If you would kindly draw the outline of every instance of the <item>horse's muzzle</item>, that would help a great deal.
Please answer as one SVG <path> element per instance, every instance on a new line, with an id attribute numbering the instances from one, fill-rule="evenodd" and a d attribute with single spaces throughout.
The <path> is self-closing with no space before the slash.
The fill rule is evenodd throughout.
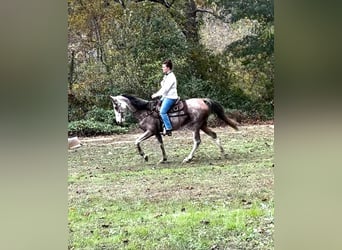
<path id="1" fill-rule="evenodd" d="M 116 125 L 121 126 L 123 126 L 124 123 L 121 121 L 117 121 L 115 120 Z"/>
<path id="2" fill-rule="evenodd" d="M 113 119 L 113 124 L 115 125 L 122 126 L 123 123 L 121 122 L 119 122 L 115 119 Z"/>

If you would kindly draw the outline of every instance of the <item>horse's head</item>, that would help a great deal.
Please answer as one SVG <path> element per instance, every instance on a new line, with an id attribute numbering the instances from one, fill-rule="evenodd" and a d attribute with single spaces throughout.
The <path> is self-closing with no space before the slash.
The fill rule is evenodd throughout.
<path id="1" fill-rule="evenodd" d="M 115 117 L 116 123 L 120 125 L 122 125 L 125 121 L 125 114 L 128 108 L 129 108 L 126 101 L 124 100 L 126 99 L 121 96 L 110 96 L 111 101 L 112 101 Z"/>

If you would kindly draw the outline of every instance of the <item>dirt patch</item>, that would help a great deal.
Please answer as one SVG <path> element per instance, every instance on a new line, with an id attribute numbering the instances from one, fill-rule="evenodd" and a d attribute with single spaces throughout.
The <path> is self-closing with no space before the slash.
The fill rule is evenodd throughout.
<path id="1" fill-rule="evenodd" d="M 85 179 L 84 183 L 79 183 L 79 188 L 87 190 L 94 188 L 88 182 L 106 174 L 119 173 L 125 176 L 116 179 L 110 188 L 98 187 L 103 194 L 107 193 L 108 197 L 137 198 L 157 201 L 170 199 L 181 200 L 200 200 L 204 197 L 209 200 L 226 199 L 235 196 L 241 192 L 241 182 L 246 184 L 244 191 L 250 195 L 254 193 L 254 199 L 265 199 L 264 193 L 259 190 L 271 190 L 273 183 L 273 145 L 274 125 L 268 124 L 266 125 L 250 125 L 240 126 L 240 130 L 236 131 L 228 127 L 217 127 L 213 129 L 217 134 L 226 152 L 226 157 L 222 157 L 217 147 L 206 134 L 201 133 L 202 142 L 195 154 L 193 161 L 185 165 L 181 164 L 183 159 L 189 154 L 192 147 L 192 131 L 185 130 L 175 131 L 172 137 L 164 137 L 164 144 L 168 159 L 167 163 L 157 164 L 162 155 L 156 138 L 151 138 L 143 142 L 141 146 L 149 156 L 149 161 L 145 162 L 137 152 L 134 142 L 142 132 L 107 136 L 81 137 L 82 147 L 70 152 L 69 169 L 70 175 Z M 146 177 L 143 171 L 152 171 L 154 177 Z M 261 165 L 259 170 L 254 167 Z"/>
<path id="2" fill-rule="evenodd" d="M 134 143 L 135 141 L 143 132 L 142 130 L 137 128 L 126 134 L 117 134 L 100 136 L 84 137 L 79 137 L 83 145 L 102 145 L 109 144 L 120 145 L 130 143 Z M 258 133 L 264 133 L 268 134 L 273 133 L 274 127 L 273 121 L 268 121 L 262 124 L 259 123 L 255 124 L 244 124 L 239 126 L 239 131 L 235 132 L 230 128 L 224 125 L 218 126 L 212 128 L 217 134 L 226 133 L 244 133 L 254 131 Z M 180 140 L 186 138 L 192 139 L 192 131 L 185 129 L 184 130 L 174 131 L 172 137 L 165 137 L 164 141 L 175 140 Z M 208 137 L 201 131 L 201 138 Z M 147 139 L 150 140 L 155 140 L 154 137 Z"/>

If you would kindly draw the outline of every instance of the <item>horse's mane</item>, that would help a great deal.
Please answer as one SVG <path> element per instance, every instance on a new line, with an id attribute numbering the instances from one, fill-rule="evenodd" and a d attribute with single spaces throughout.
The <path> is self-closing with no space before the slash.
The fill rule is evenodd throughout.
<path id="1" fill-rule="evenodd" d="M 145 110 L 149 109 L 149 101 L 133 96 L 128 95 L 124 94 L 122 96 L 128 99 L 129 99 L 130 103 L 137 109 L 140 110 Z"/>

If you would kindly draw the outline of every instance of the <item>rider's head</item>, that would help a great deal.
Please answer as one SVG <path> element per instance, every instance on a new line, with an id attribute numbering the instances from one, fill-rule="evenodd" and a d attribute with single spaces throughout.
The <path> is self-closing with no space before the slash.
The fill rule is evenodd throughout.
<path id="1" fill-rule="evenodd" d="M 171 60 L 169 59 L 168 59 L 164 61 L 162 65 L 162 67 L 163 73 L 167 73 L 172 70 L 173 65 Z"/>

